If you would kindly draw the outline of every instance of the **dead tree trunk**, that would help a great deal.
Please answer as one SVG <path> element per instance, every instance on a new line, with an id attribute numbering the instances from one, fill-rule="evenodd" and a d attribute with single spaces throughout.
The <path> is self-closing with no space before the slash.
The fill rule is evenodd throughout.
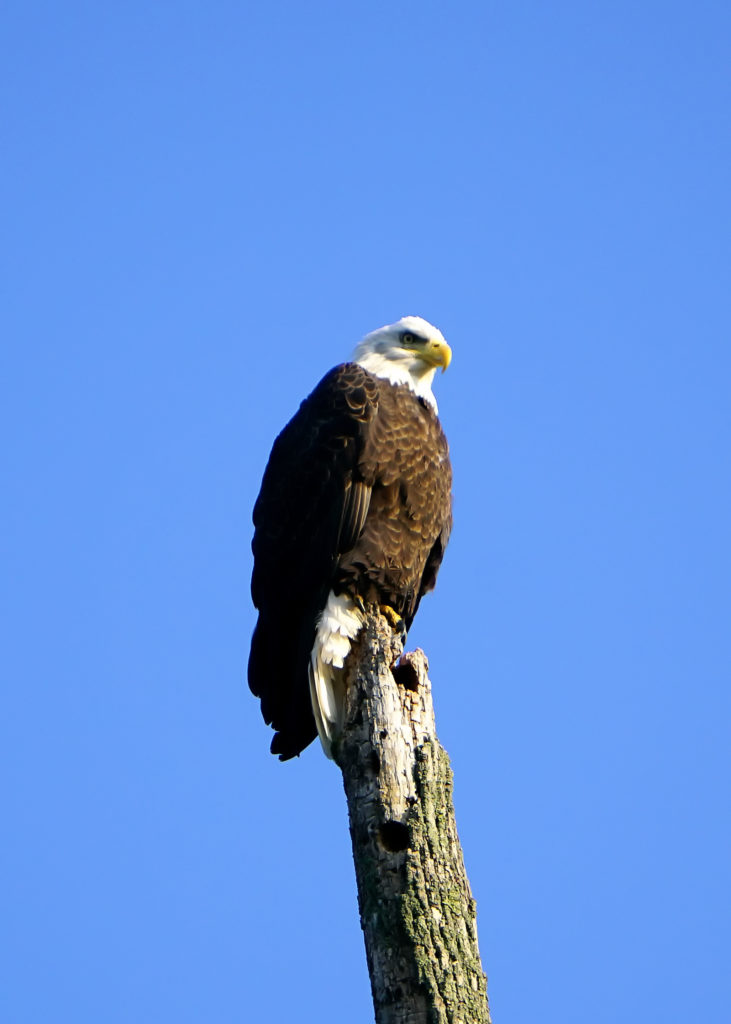
<path id="1" fill-rule="evenodd" d="M 475 904 L 467 880 L 455 822 L 452 798 L 452 775 L 447 754 L 437 741 L 427 662 L 422 651 L 406 654 L 394 668 L 403 646 L 380 613 L 371 612 L 350 660 L 345 728 L 335 756 L 343 774 L 356 872 L 361 923 L 363 928 L 377 1024 L 490 1024 L 486 985 L 478 951 Z"/>

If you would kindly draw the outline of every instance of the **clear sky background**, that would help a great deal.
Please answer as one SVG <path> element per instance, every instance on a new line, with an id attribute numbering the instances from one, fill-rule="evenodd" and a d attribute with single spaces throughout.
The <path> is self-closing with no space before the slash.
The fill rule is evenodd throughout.
<path id="1" fill-rule="evenodd" d="M 251 510 L 273 437 L 328 368 L 347 358 L 361 334 L 410 312 L 435 321 L 453 346 L 453 366 L 435 385 L 455 468 L 455 527 L 436 593 L 425 601 L 409 639 L 430 657 L 439 733 L 454 767 L 457 812 L 496 1024 L 729 1021 L 731 940 L 729 770 L 731 623 L 730 6 L 724 2 L 283 2 L 9 3 L 1 12 L 2 162 L 2 622 L 0 1016 L 5 1024 L 117 1024 L 372 1021 L 372 1012 L 340 774 L 313 744 L 299 760 L 280 765 L 244 677 L 253 617 L 249 597 Z"/>

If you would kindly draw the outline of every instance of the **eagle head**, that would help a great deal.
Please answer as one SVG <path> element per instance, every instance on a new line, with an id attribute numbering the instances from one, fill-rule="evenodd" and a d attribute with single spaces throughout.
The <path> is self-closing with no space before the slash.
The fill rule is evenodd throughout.
<path id="1" fill-rule="evenodd" d="M 444 371 L 450 365 L 452 355 L 451 349 L 440 330 L 419 316 L 405 316 L 394 323 L 380 328 L 366 335 L 355 349 L 353 360 L 375 375 L 387 379 L 395 384 L 405 384 L 418 395 L 427 400 L 436 411 L 436 403 L 432 391 L 432 384 L 437 367 Z"/>

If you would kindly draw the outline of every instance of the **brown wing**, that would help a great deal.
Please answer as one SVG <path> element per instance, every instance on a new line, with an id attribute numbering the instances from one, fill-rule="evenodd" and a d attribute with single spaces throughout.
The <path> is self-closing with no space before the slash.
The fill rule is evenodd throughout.
<path id="1" fill-rule="evenodd" d="M 310 703 L 306 666 L 314 640 L 316 620 L 327 599 L 339 555 L 351 548 L 362 531 L 370 503 L 371 482 L 364 477 L 360 463 L 366 436 L 378 405 L 378 385 L 373 377 L 356 364 L 342 364 L 325 376 L 275 441 L 254 510 L 252 597 L 259 614 L 249 660 L 249 686 L 261 700 L 262 715 L 277 730 L 271 749 L 283 759 L 294 756 L 315 738 L 316 729 Z"/>

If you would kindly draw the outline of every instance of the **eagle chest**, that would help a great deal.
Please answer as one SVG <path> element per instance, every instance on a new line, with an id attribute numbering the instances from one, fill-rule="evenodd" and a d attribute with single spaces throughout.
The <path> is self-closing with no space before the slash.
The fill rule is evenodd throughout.
<path id="1" fill-rule="evenodd" d="M 398 483 L 400 498 L 410 505 L 421 506 L 432 498 L 436 500 L 443 495 L 445 484 L 448 492 L 451 483 L 447 455 L 447 443 L 437 419 L 424 401 L 398 387 L 397 394 L 381 405 L 378 415 L 379 422 L 373 433 L 378 449 L 375 453 L 375 486 L 389 487 Z"/>
<path id="2" fill-rule="evenodd" d="M 404 388 L 387 386 L 381 396 L 376 421 L 372 428 L 370 451 L 366 451 L 366 473 L 371 472 L 372 494 L 369 518 L 363 540 L 368 553 L 367 561 L 378 564 L 390 574 L 412 577 L 420 578 L 429 551 L 447 525 L 450 512 L 451 475 L 447 455 L 447 443 L 438 421 L 429 407 Z"/>

